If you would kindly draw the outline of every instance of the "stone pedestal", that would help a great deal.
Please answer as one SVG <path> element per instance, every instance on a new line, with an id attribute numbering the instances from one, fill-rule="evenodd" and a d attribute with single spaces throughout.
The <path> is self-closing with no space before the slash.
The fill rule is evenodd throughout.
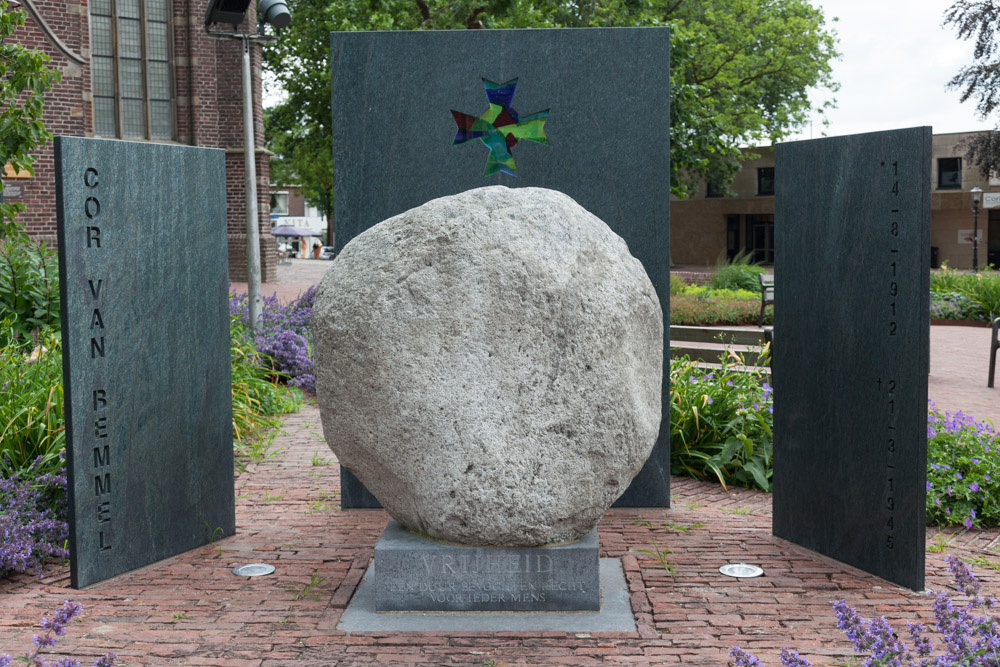
<path id="1" fill-rule="evenodd" d="M 374 549 L 375 610 L 379 612 L 392 611 L 597 611 L 601 606 L 598 539 L 595 528 L 577 542 L 556 546 L 528 547 L 477 547 L 444 544 L 412 535 L 392 519 Z"/>

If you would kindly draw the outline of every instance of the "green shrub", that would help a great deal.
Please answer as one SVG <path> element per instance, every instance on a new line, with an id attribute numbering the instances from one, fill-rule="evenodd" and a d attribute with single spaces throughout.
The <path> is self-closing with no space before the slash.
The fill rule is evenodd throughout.
<path id="1" fill-rule="evenodd" d="M 721 369 L 708 369 L 697 365 L 686 357 L 671 360 L 670 380 L 671 434 L 671 472 L 704 480 L 717 479 L 724 487 L 730 484 L 767 491 L 771 489 L 773 441 L 772 434 L 772 389 L 765 380 L 764 371 L 757 369 L 747 371 L 737 370 L 742 364 L 742 358 L 731 352 L 721 358 Z M 767 365 L 766 350 L 759 363 Z"/>
<path id="2" fill-rule="evenodd" d="M 710 287 L 714 289 L 743 290 L 759 294 L 760 290 L 759 275 L 766 273 L 765 269 L 752 261 L 752 255 L 740 252 L 733 259 L 728 261 L 722 257 L 717 262 L 715 270 L 710 279 Z"/>
<path id="3" fill-rule="evenodd" d="M 9 345 L 14 337 L 25 339 L 33 332 L 46 329 L 58 331 L 60 325 L 58 267 L 55 253 L 47 249 L 44 243 L 35 243 L 19 232 L 0 239 L 0 319 L 6 323 L 0 332 L 0 346 Z"/>
<path id="4" fill-rule="evenodd" d="M 760 296 L 752 299 L 727 298 L 713 298 L 717 292 L 709 292 L 705 294 L 692 294 L 686 293 L 672 296 L 670 306 L 670 323 L 677 325 L 705 326 L 722 325 L 757 325 L 760 308 Z M 773 323 L 773 308 L 769 305 L 765 312 L 765 324 Z"/>
<path id="5" fill-rule="evenodd" d="M 49 331 L 39 337 L 38 342 L 46 351 L 31 356 L 33 344 L 12 343 L 0 349 L 0 477 L 23 476 L 37 458 L 42 459 L 34 470 L 34 474 L 55 473 L 62 465 L 58 454 L 65 446 L 64 412 L 62 378 L 61 344 L 59 336 Z"/>
<path id="6" fill-rule="evenodd" d="M 684 293 L 688 288 L 687 283 L 679 277 L 671 273 L 670 278 L 670 294 L 675 295 Z"/>
<path id="7" fill-rule="evenodd" d="M 998 455 L 1000 436 L 990 422 L 977 422 L 970 416 L 959 413 L 938 412 L 931 404 L 928 416 L 927 477 L 927 521 L 940 525 L 963 525 L 967 528 L 1000 526 L 1000 459 Z"/>
<path id="8" fill-rule="evenodd" d="M 983 271 L 976 274 L 970 275 L 965 292 L 969 297 L 979 308 L 982 315 L 989 321 L 1000 316 L 1000 271 Z"/>

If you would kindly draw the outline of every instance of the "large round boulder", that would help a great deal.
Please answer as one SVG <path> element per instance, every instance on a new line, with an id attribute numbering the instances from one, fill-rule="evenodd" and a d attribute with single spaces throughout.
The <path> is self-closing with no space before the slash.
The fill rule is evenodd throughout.
<path id="1" fill-rule="evenodd" d="M 403 526 L 419 534 L 467 545 L 530 546 L 575 540 L 592 529 L 641 468 L 656 439 L 661 417 L 663 326 L 659 300 L 641 264 L 607 225 L 562 193 L 544 189 L 493 186 L 438 199 L 384 221 L 356 237 L 332 263 L 317 290 L 312 322 L 318 397 L 325 439 L 342 464 L 355 474 Z"/>

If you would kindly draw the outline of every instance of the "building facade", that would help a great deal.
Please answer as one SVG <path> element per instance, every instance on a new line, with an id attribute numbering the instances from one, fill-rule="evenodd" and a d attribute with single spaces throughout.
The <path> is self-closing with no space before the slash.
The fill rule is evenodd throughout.
<path id="1" fill-rule="evenodd" d="M 228 260 L 231 281 L 246 281 L 246 210 L 242 100 L 242 46 L 238 40 L 212 38 L 203 30 L 207 0 L 19 0 L 27 14 L 26 25 L 14 35 L 25 47 L 43 50 L 62 73 L 62 81 L 46 96 L 44 124 L 55 135 L 145 141 L 225 149 L 226 153 Z M 55 171 L 52 145 L 48 144 L 37 155 L 34 175 L 5 173 L 5 201 L 21 201 L 27 209 L 19 218 L 31 236 L 56 245 Z M 269 232 L 268 150 L 256 148 L 256 164 L 262 276 L 265 281 L 276 280 L 276 244 Z M 253 46 L 252 71 L 256 146 L 263 144 L 260 46 Z M 241 31 L 256 31 L 253 2 Z"/>
<path id="2" fill-rule="evenodd" d="M 693 198 L 671 201 L 671 259 L 674 264 L 714 265 L 720 256 L 731 258 L 741 252 L 764 264 L 774 264 L 774 153 L 771 147 L 753 149 L 760 157 L 744 162 L 731 187 L 736 196 L 725 197 L 716 189 L 703 184 Z M 984 179 L 964 157 L 963 141 L 975 133 L 933 134 L 931 173 L 931 242 L 933 266 L 945 262 L 953 268 L 971 269 L 973 264 L 972 234 L 974 226 L 971 188 L 978 187 L 986 192 L 978 216 L 978 260 L 980 268 L 989 263 L 1000 267 L 1000 178 Z"/>

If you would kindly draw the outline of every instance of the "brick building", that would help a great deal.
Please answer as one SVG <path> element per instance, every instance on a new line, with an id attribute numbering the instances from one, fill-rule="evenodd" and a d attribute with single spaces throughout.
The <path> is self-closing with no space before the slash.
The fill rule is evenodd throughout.
<path id="1" fill-rule="evenodd" d="M 753 256 L 754 260 L 769 265 L 774 263 L 774 236 L 777 223 L 774 218 L 774 152 L 772 146 L 753 149 L 760 157 L 744 162 L 731 187 L 735 196 L 722 196 L 722 192 L 704 184 L 691 199 L 671 201 L 671 259 L 674 264 L 714 265 L 719 255 L 731 257 L 741 251 Z M 963 158 L 963 141 L 976 133 L 933 134 L 931 170 L 931 231 L 932 265 L 947 261 L 952 268 L 970 269 L 973 258 L 972 231 L 974 226 L 971 189 L 976 186 L 984 190 L 983 203 L 978 215 L 978 258 L 980 268 L 990 263 L 1000 267 L 1000 178 L 984 179 L 975 167 Z"/>
<path id="2" fill-rule="evenodd" d="M 246 221 L 241 66 L 242 50 L 239 40 L 211 38 L 203 29 L 207 0 L 19 0 L 27 14 L 26 25 L 14 35 L 21 44 L 44 51 L 62 74 L 62 80 L 46 97 L 44 122 L 52 134 L 168 143 L 226 149 L 226 165 L 230 280 L 246 281 Z M 53 151 L 50 143 L 37 156 L 34 177 L 7 173 L 5 200 L 22 202 L 28 209 L 19 217 L 32 237 L 56 243 L 56 218 Z M 276 279 L 276 243 L 269 233 L 269 153 L 263 147 L 260 45 L 254 45 L 252 63 L 257 178 L 262 277 L 265 282 Z M 255 3 L 251 3 L 243 33 L 256 30 Z"/>

